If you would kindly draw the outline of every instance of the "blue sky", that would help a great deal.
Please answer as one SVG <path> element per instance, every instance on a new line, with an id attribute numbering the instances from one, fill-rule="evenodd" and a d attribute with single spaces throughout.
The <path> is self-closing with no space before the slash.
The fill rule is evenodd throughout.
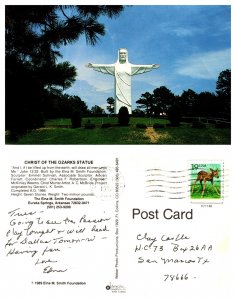
<path id="1" fill-rule="evenodd" d="M 107 104 L 106 99 L 114 96 L 114 80 L 112 76 L 99 73 L 84 67 L 88 62 L 97 63 L 114 63 L 117 59 L 118 48 L 128 48 L 129 62 L 135 64 L 160 64 L 160 68 L 148 73 L 132 77 L 132 108 L 136 108 L 136 102 L 140 97 L 142 93 L 151 92 L 156 88 L 164 85 L 177 95 L 190 88 L 198 93 L 202 91 L 215 92 L 216 81 L 220 72 L 231 67 L 231 28 L 230 19 L 231 11 L 229 5 L 163 5 L 149 6 L 138 5 L 136 6 L 126 6 L 124 12 L 116 19 L 101 18 L 100 21 L 105 24 L 106 34 L 95 46 L 87 45 L 83 36 L 78 42 L 60 49 L 63 56 L 63 61 L 68 60 L 77 68 L 77 79 L 73 86 L 65 92 L 80 96 L 82 100 L 86 102 L 88 106 L 98 105 L 105 108 Z"/>

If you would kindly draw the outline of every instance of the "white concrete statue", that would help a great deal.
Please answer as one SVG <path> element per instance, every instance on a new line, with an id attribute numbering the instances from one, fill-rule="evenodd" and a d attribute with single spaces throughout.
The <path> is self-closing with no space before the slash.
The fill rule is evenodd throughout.
<path id="1" fill-rule="evenodd" d="M 132 113 L 131 100 L 131 76 L 151 71 L 151 70 L 160 67 L 156 64 L 146 65 L 135 65 L 128 62 L 128 52 L 126 48 L 121 48 L 118 52 L 118 59 L 116 63 L 112 64 L 97 64 L 87 63 L 86 67 L 92 68 L 96 71 L 100 72 L 114 76 L 115 82 L 115 111 L 114 109 L 115 114 L 118 114 L 120 108 L 123 106 L 127 107 L 130 115 Z"/>

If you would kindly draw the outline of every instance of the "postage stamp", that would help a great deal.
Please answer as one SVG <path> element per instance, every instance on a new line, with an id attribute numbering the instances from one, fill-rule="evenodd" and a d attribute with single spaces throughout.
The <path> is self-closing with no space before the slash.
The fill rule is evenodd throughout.
<path id="1" fill-rule="evenodd" d="M 193 200 L 200 199 L 205 201 L 208 200 L 216 200 L 223 199 L 223 193 L 224 173 L 223 162 L 208 162 L 204 163 L 200 162 L 192 162 L 190 165 L 190 199 Z"/>

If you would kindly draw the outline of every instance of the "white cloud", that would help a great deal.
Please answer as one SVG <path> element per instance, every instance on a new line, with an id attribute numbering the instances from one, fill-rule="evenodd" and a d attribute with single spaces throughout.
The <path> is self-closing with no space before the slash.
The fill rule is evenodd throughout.
<path id="1" fill-rule="evenodd" d="M 182 24 L 177 23 L 173 20 L 168 21 L 170 22 L 162 22 L 159 26 L 159 30 L 164 34 L 171 34 L 181 38 L 182 37 L 187 37 L 201 34 L 200 35 L 204 34 L 205 30 L 206 29 L 198 26 L 196 26 L 187 24 L 186 26 L 182 26 Z"/>
<path id="2" fill-rule="evenodd" d="M 98 105 L 104 108 L 104 105 L 106 105 L 106 99 L 109 97 L 113 97 L 114 92 L 113 90 L 109 93 L 101 91 L 97 91 L 94 87 L 94 86 L 89 85 L 86 81 L 80 80 L 81 81 L 76 81 L 76 83 L 69 89 L 65 92 L 71 95 L 77 95 L 84 101 L 85 101 L 89 108 L 94 105 Z"/>
<path id="3" fill-rule="evenodd" d="M 98 92 L 111 92 L 114 88 L 114 82 L 113 77 L 105 74 L 99 73 L 89 68 L 85 67 L 89 62 L 94 63 L 105 63 L 109 64 L 110 63 L 114 63 L 117 58 L 109 57 L 113 54 L 106 54 L 105 52 L 97 51 L 92 47 L 89 47 L 83 42 L 79 43 L 76 43 L 68 48 L 65 47 L 63 50 L 63 57 L 62 61 L 68 60 L 73 65 L 77 68 L 77 81 L 85 81 Z"/>
<path id="4" fill-rule="evenodd" d="M 142 74 L 135 76 L 132 77 L 132 81 L 136 82 L 145 83 L 149 84 L 155 87 L 160 86 L 166 85 L 167 84 L 167 80 L 164 76 L 160 76 L 158 73 L 158 69 L 147 73 Z"/>
<path id="5" fill-rule="evenodd" d="M 79 66 L 78 71 L 78 75 L 77 79 L 86 81 L 88 84 L 94 87 L 96 91 L 101 92 L 109 92 L 113 90 L 114 88 L 114 81 L 113 76 L 108 75 L 96 72 L 90 68 L 86 68 L 85 65 L 87 62 L 85 64 L 85 62 Z"/>
<path id="6" fill-rule="evenodd" d="M 180 27 L 173 29 L 173 31 L 178 37 L 182 37 L 191 36 L 194 34 L 194 30 Z"/>
<path id="7" fill-rule="evenodd" d="M 198 53 L 188 58 L 179 60 L 177 63 L 177 67 L 176 72 L 180 75 L 189 76 L 193 78 L 206 79 L 216 79 L 221 71 L 228 68 L 231 68 L 231 53 L 229 48 L 224 50 L 207 52 L 202 53 Z"/>

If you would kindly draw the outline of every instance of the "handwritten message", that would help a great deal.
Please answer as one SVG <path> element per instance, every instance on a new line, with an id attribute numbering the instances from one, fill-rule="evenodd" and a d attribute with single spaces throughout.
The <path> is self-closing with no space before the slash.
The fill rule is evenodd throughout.
<path id="1" fill-rule="evenodd" d="M 40 267 L 43 273 L 62 273 L 67 272 L 69 268 L 62 259 L 63 255 L 60 255 L 66 250 L 77 247 L 78 248 L 83 244 L 93 244 L 97 241 L 107 239 L 111 224 L 111 217 L 104 214 L 101 216 L 97 214 L 96 218 L 90 216 L 86 214 L 82 214 L 76 217 L 65 217 L 54 215 L 49 217 L 47 213 L 43 211 L 25 211 L 19 208 L 17 208 L 8 212 L 9 218 L 9 226 L 6 235 L 6 239 L 5 248 L 7 257 L 18 256 L 27 256 L 31 259 L 35 266 Z"/>

